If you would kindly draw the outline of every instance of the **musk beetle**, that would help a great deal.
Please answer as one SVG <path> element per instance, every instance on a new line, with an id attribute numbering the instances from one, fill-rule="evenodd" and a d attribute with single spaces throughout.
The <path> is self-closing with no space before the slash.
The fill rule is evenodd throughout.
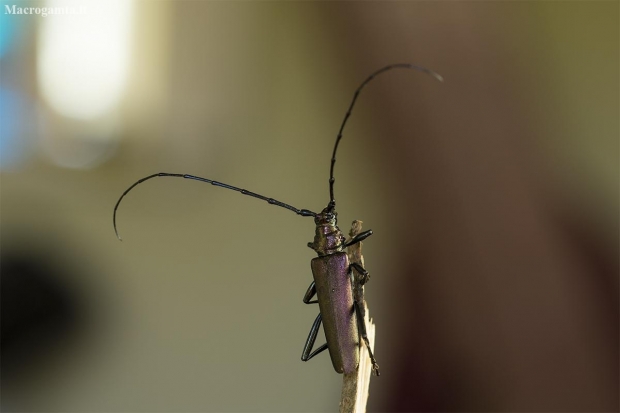
<path id="1" fill-rule="evenodd" d="M 301 360 L 306 361 L 328 348 L 335 372 L 350 374 L 357 369 L 359 362 L 359 351 L 360 339 L 364 341 L 368 349 L 374 375 L 379 375 L 379 367 L 368 342 L 363 314 L 363 298 L 354 298 L 353 289 L 360 291 L 362 286 L 368 281 L 369 275 L 359 262 L 350 263 L 344 248 L 360 242 L 372 234 L 372 230 L 365 231 L 347 240 L 337 225 L 336 202 L 334 196 L 334 168 L 336 160 L 336 154 L 344 128 L 361 91 L 370 81 L 380 74 L 396 68 L 411 69 L 426 73 L 441 81 L 442 77 L 431 70 L 410 64 L 392 64 L 379 69 L 363 81 L 356 91 L 341 124 L 334 146 L 331 159 L 329 185 L 330 200 L 326 207 L 318 214 L 307 209 L 298 209 L 282 202 L 250 191 L 212 180 L 192 175 L 161 172 L 147 176 L 137 181 L 124 191 L 116 203 L 113 213 L 113 223 L 116 234 L 120 241 L 116 223 L 116 212 L 122 200 L 135 186 L 155 177 L 173 177 L 196 180 L 239 192 L 265 201 L 270 204 L 285 208 L 303 216 L 313 217 L 316 226 L 314 240 L 307 245 L 319 255 L 310 262 L 314 279 L 302 299 L 305 304 L 319 304 L 320 311 L 313 324 L 303 349 Z M 313 346 L 322 323 L 327 342 L 313 351 Z M 353 277 L 354 271 L 360 276 Z"/>

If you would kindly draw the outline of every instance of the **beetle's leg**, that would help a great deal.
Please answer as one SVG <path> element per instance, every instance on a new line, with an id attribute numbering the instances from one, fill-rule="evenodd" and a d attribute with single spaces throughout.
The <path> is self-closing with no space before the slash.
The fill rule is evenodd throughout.
<path id="1" fill-rule="evenodd" d="M 367 270 L 366 270 L 358 263 L 353 262 L 352 264 L 351 262 L 350 268 L 352 268 L 356 270 L 361 276 L 360 281 L 360 285 L 364 285 L 365 284 L 369 281 L 370 277 L 370 276 Z"/>
<path id="2" fill-rule="evenodd" d="M 323 351 L 329 347 L 326 343 L 311 353 L 313 347 L 320 327 L 322 322 L 322 317 L 320 313 L 319 313 L 312 326 L 308 337 L 304 346 L 301 358 L 302 361 L 307 361 Z"/>
<path id="3" fill-rule="evenodd" d="M 318 300 L 309 301 L 316 295 L 316 288 L 314 280 L 310 285 L 303 298 L 303 303 L 308 304 L 318 303 Z"/>
<path id="4" fill-rule="evenodd" d="M 356 314 L 358 330 L 360 336 L 364 341 L 366 345 L 372 364 L 372 370 L 375 375 L 378 376 L 380 375 L 379 366 L 374 357 L 367 335 L 365 321 L 362 315 L 361 310 L 357 302 L 355 301 L 353 302 Z"/>
<path id="5" fill-rule="evenodd" d="M 343 246 L 345 248 L 358 243 L 373 234 L 373 230 L 367 230 L 354 236 L 351 240 L 347 241 Z"/>

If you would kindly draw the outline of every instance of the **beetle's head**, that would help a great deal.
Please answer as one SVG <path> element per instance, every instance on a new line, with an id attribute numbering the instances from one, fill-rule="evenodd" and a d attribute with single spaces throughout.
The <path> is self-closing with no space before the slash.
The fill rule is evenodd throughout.
<path id="1" fill-rule="evenodd" d="M 315 215 L 315 223 L 317 226 L 322 225 L 337 226 L 337 212 L 328 206 L 322 210 L 319 214 Z"/>
<path id="2" fill-rule="evenodd" d="M 341 232 L 337 225 L 337 214 L 332 205 L 328 205 L 323 211 L 315 216 L 316 231 L 315 232 L 314 242 L 308 244 L 308 246 L 316 251 L 319 256 L 325 256 L 341 250 L 345 240 L 344 236 Z"/>

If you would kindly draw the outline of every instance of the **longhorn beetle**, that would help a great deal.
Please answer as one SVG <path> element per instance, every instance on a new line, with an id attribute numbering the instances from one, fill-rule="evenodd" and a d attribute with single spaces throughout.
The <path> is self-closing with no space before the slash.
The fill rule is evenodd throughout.
<path id="1" fill-rule="evenodd" d="M 265 201 L 271 204 L 288 209 L 299 215 L 313 217 L 316 226 L 314 240 L 307 245 L 319 255 L 310 262 L 314 280 L 310 285 L 302 299 L 305 304 L 318 303 L 320 311 L 313 324 L 303 349 L 301 359 L 305 362 L 328 348 L 334 369 L 339 373 L 352 373 L 357 369 L 359 362 L 359 351 L 360 339 L 364 341 L 368 349 L 374 375 L 379 375 L 379 369 L 366 335 L 366 328 L 362 311 L 363 297 L 353 297 L 353 290 L 360 291 L 362 286 L 369 280 L 369 274 L 358 261 L 350 263 L 344 248 L 360 242 L 373 234 L 371 230 L 364 231 L 347 240 L 337 225 L 336 202 L 334 196 L 334 168 L 336 160 L 336 154 L 344 128 L 361 91 L 370 81 L 380 74 L 396 68 L 412 69 L 429 74 L 438 80 L 444 81 L 440 75 L 428 69 L 410 64 L 392 64 L 379 69 L 364 80 L 356 90 L 342 122 L 333 149 L 330 168 L 329 188 L 330 198 L 328 205 L 318 214 L 307 209 L 298 209 L 282 202 L 250 191 L 212 180 L 192 175 L 161 172 L 142 178 L 125 190 L 116 203 L 113 213 L 113 223 L 116 235 L 121 241 L 116 224 L 116 212 L 123 198 L 136 186 L 147 180 L 157 177 L 173 177 L 196 180 L 239 192 Z M 321 324 L 323 324 L 327 343 L 312 351 Z M 359 274 L 358 278 L 353 278 L 353 270 Z M 317 300 L 312 300 L 316 294 Z"/>

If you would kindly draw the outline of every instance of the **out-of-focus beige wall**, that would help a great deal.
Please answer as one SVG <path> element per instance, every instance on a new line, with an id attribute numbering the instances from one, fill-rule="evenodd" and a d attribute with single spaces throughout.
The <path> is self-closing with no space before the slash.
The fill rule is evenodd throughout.
<path id="1" fill-rule="evenodd" d="M 43 325 L 3 346 L 2 405 L 8 411 L 335 411 L 342 377 L 334 373 L 326 353 L 304 364 L 298 358 L 318 309 L 300 301 L 312 279 L 309 262 L 314 253 L 305 245 L 314 235 L 312 220 L 239 194 L 196 182 L 166 177 L 139 185 L 122 203 L 117 220 L 123 243 L 114 238 L 111 211 L 122 191 L 139 178 L 160 171 L 195 174 L 250 190 L 299 207 L 319 211 L 328 201 L 328 169 L 334 139 L 354 90 L 367 75 L 388 63 L 411 62 L 431 68 L 445 76 L 443 85 L 423 74 L 401 70 L 382 75 L 364 89 L 345 132 L 336 164 L 336 194 L 342 230 L 357 218 L 376 233 L 364 243 L 365 262 L 372 275 L 366 294 L 377 328 L 376 355 L 383 371 L 370 385 L 370 411 L 490 411 L 613 410 L 618 404 L 618 243 L 618 4 L 613 2 L 508 3 L 450 2 L 134 2 L 129 77 L 110 140 L 80 141 L 90 123 L 63 118 L 42 99 L 36 80 L 37 33 L 47 16 L 9 16 L 25 22 L 19 45 L 0 59 L 0 86 L 23 90 L 45 122 L 37 129 L 30 158 L 1 171 L 3 315 L 6 301 L 6 262 L 34 262 L 70 303 L 69 322 L 57 333 L 45 310 L 37 311 Z M 49 153 L 78 158 L 103 148 L 101 160 L 87 168 L 62 168 Z M 28 300 L 12 296 L 15 309 Z M 7 357 L 17 360 L 6 373 Z"/>

